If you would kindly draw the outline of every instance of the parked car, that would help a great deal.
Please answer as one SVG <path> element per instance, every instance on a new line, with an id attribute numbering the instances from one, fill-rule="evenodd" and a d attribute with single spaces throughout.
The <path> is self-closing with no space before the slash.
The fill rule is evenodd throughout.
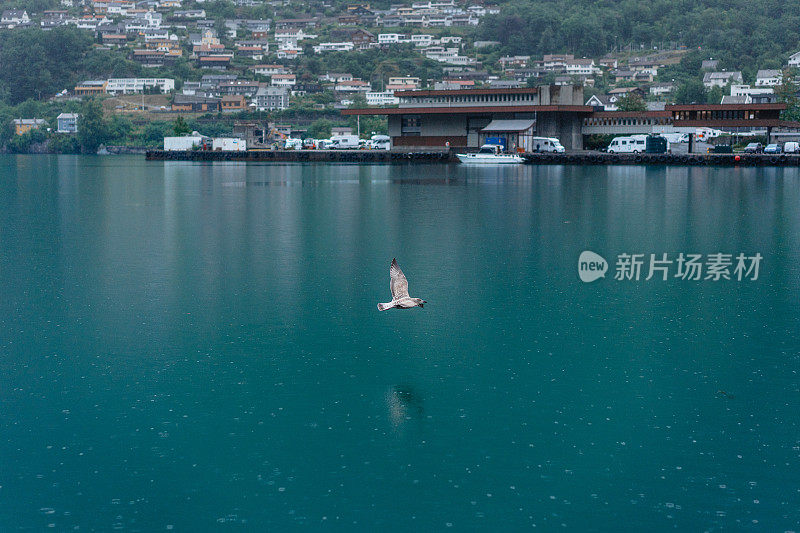
<path id="1" fill-rule="evenodd" d="M 743 150 L 744 153 L 762 153 L 763 151 L 763 145 L 760 143 L 748 143 Z"/>
<path id="2" fill-rule="evenodd" d="M 768 145 L 764 148 L 763 152 L 766 154 L 778 154 L 782 152 L 781 147 L 779 144 L 773 143 Z"/>
<path id="3" fill-rule="evenodd" d="M 800 151 L 800 143 L 796 142 L 787 142 L 784 144 L 783 151 L 785 153 L 799 153 Z"/>

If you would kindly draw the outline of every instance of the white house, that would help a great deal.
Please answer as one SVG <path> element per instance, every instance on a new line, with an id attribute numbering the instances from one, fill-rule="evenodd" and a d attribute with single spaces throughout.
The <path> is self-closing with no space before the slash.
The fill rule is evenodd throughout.
<path id="1" fill-rule="evenodd" d="M 371 87 L 369 83 L 359 79 L 355 79 L 350 81 L 341 81 L 337 83 L 334 87 L 335 91 L 342 92 L 362 92 L 366 93 L 371 91 Z"/>
<path id="2" fill-rule="evenodd" d="M 586 106 L 597 107 L 601 108 L 605 111 L 618 111 L 618 106 L 616 104 L 617 96 L 601 95 L 594 95 L 588 99 L 585 104 Z"/>
<path id="3" fill-rule="evenodd" d="M 74 113 L 62 113 L 58 115 L 57 120 L 58 125 L 57 132 L 60 133 L 77 133 L 78 129 L 78 123 L 79 115 Z"/>
<path id="4" fill-rule="evenodd" d="M 313 39 L 317 37 L 317 35 L 306 33 L 301 29 L 284 29 L 280 30 L 275 30 L 274 39 L 279 45 L 290 45 L 295 48 L 300 40 Z"/>
<path id="5" fill-rule="evenodd" d="M 148 88 L 158 88 L 161 93 L 167 93 L 175 90 L 175 80 L 170 78 L 113 78 L 108 80 L 106 88 L 106 92 L 110 94 L 128 94 L 143 93 Z"/>
<path id="6" fill-rule="evenodd" d="M 743 79 L 741 71 L 722 71 L 720 72 L 705 72 L 703 79 L 703 84 L 708 88 L 718 87 L 722 88 L 729 84 L 743 84 Z"/>
<path id="7" fill-rule="evenodd" d="M 460 45 L 462 42 L 463 38 L 460 36 L 442 36 L 439 40 L 439 41 L 442 45 L 449 44 L 455 44 Z"/>
<path id="8" fill-rule="evenodd" d="M 279 87 L 290 88 L 296 85 L 296 74 L 273 74 L 271 78 L 270 84 L 275 87 Z"/>
<path id="9" fill-rule="evenodd" d="M 352 51 L 354 48 L 354 43 L 348 41 L 346 42 L 331 42 L 321 43 L 313 47 L 314 52 L 318 54 L 320 53 L 336 51 L 337 52 L 343 52 Z"/>
<path id="10" fill-rule="evenodd" d="M 30 22 L 30 18 L 26 10 L 4 10 L 0 19 L 0 23 L 7 26 L 11 27 L 16 26 L 22 24 L 26 24 Z"/>
<path id="11" fill-rule="evenodd" d="M 378 45 L 384 45 L 395 44 L 403 42 L 410 42 L 410 37 L 404 34 L 392 33 L 382 33 L 378 35 Z"/>
<path id="12" fill-rule="evenodd" d="M 267 76 L 272 76 L 278 74 L 288 74 L 288 69 L 282 65 L 274 65 L 268 64 L 266 65 L 255 65 L 249 68 L 256 74 Z"/>
<path id="13" fill-rule="evenodd" d="M 433 40 L 433 35 L 427 34 L 416 34 L 411 36 L 410 41 L 417 47 L 427 47 L 431 45 Z"/>
<path id="14" fill-rule="evenodd" d="M 774 69 L 765 69 L 763 70 L 758 70 L 755 83 L 755 86 L 760 87 L 773 87 L 782 84 L 782 74 L 780 70 Z"/>
<path id="15" fill-rule="evenodd" d="M 367 105 L 374 106 L 394 105 L 399 104 L 399 98 L 394 96 L 394 91 L 387 91 L 379 92 L 371 91 L 365 93 Z"/>
<path id="16" fill-rule="evenodd" d="M 788 64 L 791 67 L 800 67 L 800 51 L 793 54 L 789 57 Z"/>
<path id="17" fill-rule="evenodd" d="M 355 80 L 354 79 L 351 73 L 341 73 L 329 72 L 319 77 L 320 81 L 337 83 L 343 81 L 347 82 Z"/>
<path id="18" fill-rule="evenodd" d="M 415 89 L 419 88 L 421 84 L 421 80 L 419 77 L 403 76 L 396 76 L 394 77 L 389 77 L 388 82 L 389 85 L 394 85 L 407 87 L 409 89 Z"/>
<path id="19" fill-rule="evenodd" d="M 660 96 L 674 92 L 675 87 L 673 83 L 657 83 L 650 86 L 649 91 L 650 95 Z"/>
<path id="20" fill-rule="evenodd" d="M 763 87 L 752 87 L 751 85 L 743 84 L 734 84 L 736 85 L 731 85 L 730 96 L 750 96 L 766 94 L 773 94 L 775 90 L 771 87 L 761 86 Z"/>
<path id="21" fill-rule="evenodd" d="M 599 71 L 595 64 L 593 59 L 572 59 L 565 61 L 566 75 L 585 75 L 589 76 L 593 75 Z"/>

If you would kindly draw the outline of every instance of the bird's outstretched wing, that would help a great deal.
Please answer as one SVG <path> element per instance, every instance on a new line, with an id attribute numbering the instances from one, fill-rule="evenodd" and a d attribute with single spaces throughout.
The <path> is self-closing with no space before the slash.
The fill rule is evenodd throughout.
<path id="1" fill-rule="evenodd" d="M 390 268 L 390 289 L 393 300 L 398 300 L 402 298 L 409 297 L 407 279 L 397 264 L 396 259 L 393 259 Z"/>

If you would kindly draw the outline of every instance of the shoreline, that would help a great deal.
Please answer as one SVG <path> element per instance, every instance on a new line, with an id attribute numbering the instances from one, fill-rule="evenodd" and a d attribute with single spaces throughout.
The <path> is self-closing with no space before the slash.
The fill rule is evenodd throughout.
<path id="1" fill-rule="evenodd" d="M 459 162 L 455 156 L 456 150 L 433 149 L 410 151 L 343 150 L 251 150 L 238 152 L 208 151 L 179 151 L 147 150 L 144 157 L 149 161 L 191 161 L 296 162 L 331 163 L 339 162 L 372 164 L 379 163 L 428 163 Z M 614 154 L 587 151 L 566 153 L 527 153 L 521 154 L 527 164 L 634 165 L 716 166 L 800 166 L 800 154 L 699 154 L 677 153 L 653 154 Z"/>

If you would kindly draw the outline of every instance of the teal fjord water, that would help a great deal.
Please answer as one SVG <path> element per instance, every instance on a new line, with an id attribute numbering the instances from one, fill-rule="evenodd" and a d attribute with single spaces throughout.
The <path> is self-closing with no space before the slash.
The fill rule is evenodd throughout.
<path id="1" fill-rule="evenodd" d="M 790 530 L 800 528 L 800 341 L 800 174 L 797 169 L 534 166 L 506 167 L 205 164 L 146 162 L 136 157 L 3 156 L 0 167 L 0 530 L 162 531 L 331 529 L 377 531 L 564 529 L 581 530 Z M 619 253 L 719 253 L 763 254 L 758 280 L 643 280 L 613 279 Z M 410 281 L 411 293 L 428 301 L 424 309 L 378 312 L 375 303 L 388 301 L 388 266 L 395 256 Z M 578 256 L 588 249 L 609 261 L 607 277 L 585 284 L 578 277 Z"/>

